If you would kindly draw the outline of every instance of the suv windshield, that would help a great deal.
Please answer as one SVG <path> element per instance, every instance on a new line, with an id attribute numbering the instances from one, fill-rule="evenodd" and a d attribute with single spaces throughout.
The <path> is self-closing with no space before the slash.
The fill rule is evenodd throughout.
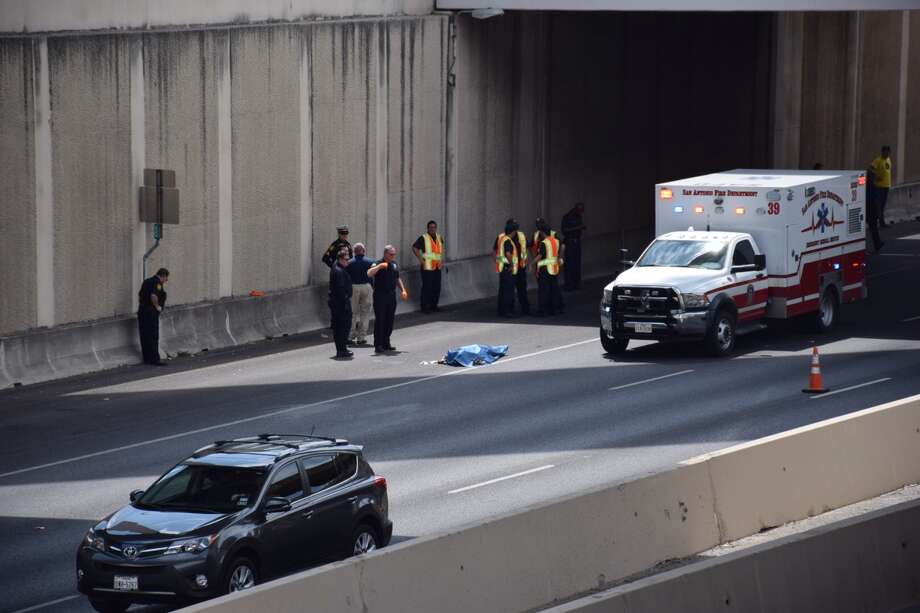
<path id="1" fill-rule="evenodd" d="M 722 270 L 728 244 L 719 241 L 655 240 L 638 262 L 637 266 L 684 267 Z"/>
<path id="2" fill-rule="evenodd" d="M 176 466 L 154 483 L 134 505 L 141 508 L 195 512 L 231 513 L 251 505 L 256 501 L 264 481 L 265 475 L 264 470 L 223 466 L 188 464 L 181 464 Z"/>

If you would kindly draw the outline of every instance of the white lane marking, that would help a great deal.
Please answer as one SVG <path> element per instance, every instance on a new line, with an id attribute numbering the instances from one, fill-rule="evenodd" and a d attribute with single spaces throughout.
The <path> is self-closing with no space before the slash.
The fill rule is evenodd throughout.
<path id="1" fill-rule="evenodd" d="M 547 470 L 556 467 L 552 464 L 548 464 L 543 466 L 528 470 L 505 476 L 464 487 L 453 490 L 447 492 L 449 495 L 464 492 L 511 479 Z"/>
<path id="2" fill-rule="evenodd" d="M 905 323 L 913 321 L 920 320 L 920 316 L 915 316 L 913 317 L 907 318 L 903 320 L 902 319 L 902 323 Z"/>
<path id="3" fill-rule="evenodd" d="M 58 604 L 79 598 L 80 598 L 80 595 L 73 595 L 71 596 L 65 597 L 43 603 L 14 611 L 13 613 L 25 613 L 49 607 Z"/>
<path id="4" fill-rule="evenodd" d="M 912 235 L 900 237 L 894 240 L 920 240 L 920 234 L 915 234 L 913 235 Z"/>
<path id="5" fill-rule="evenodd" d="M 823 398 L 834 395 L 880 383 L 890 381 L 890 376 L 856 385 L 816 395 L 809 397 L 813 400 Z"/>
<path id="6" fill-rule="evenodd" d="M 681 371 L 648 379 L 612 387 L 609 388 L 609 391 L 613 391 L 636 386 L 669 378 L 694 372 L 691 368 L 687 370 Z"/>
<path id="7" fill-rule="evenodd" d="M 258 415 L 173 434 L 64 459 L 2 473 L 0 473 L 0 479 L 119 452 L 216 430 L 248 423 L 311 408 L 417 384 L 449 376 L 459 375 L 515 361 L 594 342 L 598 342 L 597 338 L 592 338 L 527 354 L 503 359 L 491 364 L 451 371 L 354 393 L 278 410 Z"/>

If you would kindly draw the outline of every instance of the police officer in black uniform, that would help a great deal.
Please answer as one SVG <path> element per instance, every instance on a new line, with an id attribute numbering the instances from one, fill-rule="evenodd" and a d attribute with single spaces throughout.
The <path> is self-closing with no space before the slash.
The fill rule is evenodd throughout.
<path id="1" fill-rule="evenodd" d="M 165 305 L 167 297 L 164 287 L 169 277 L 169 271 L 164 268 L 160 268 L 155 275 L 145 280 L 138 293 L 138 309 L 137 314 L 140 340 L 144 363 L 159 366 L 166 366 L 165 362 L 161 360 L 158 347 L 159 333 L 159 317 Z"/>
<path id="2" fill-rule="evenodd" d="M 346 224 L 337 228 L 339 236 L 336 240 L 332 242 L 322 257 L 322 261 L 331 269 L 337 261 L 338 255 L 342 249 L 346 249 L 350 260 L 353 256 L 353 252 L 352 247 L 348 240 L 349 230 Z"/>
<path id="3" fill-rule="evenodd" d="M 329 293 L 328 304 L 330 309 L 336 349 L 336 358 L 351 358 L 354 353 L 347 349 L 348 336 L 350 332 L 352 320 L 352 308 L 351 304 L 352 290 L 352 279 L 346 270 L 349 260 L 349 251 L 342 248 L 338 253 L 337 260 L 330 269 L 329 284 Z"/>
<path id="4" fill-rule="evenodd" d="M 374 344 L 376 353 L 384 353 L 397 350 L 395 346 L 391 344 L 391 339 L 397 303 L 396 298 L 396 291 L 398 287 L 403 301 L 408 300 L 408 293 L 400 276 L 399 267 L 395 259 L 397 250 L 391 244 L 384 247 L 384 257 L 367 270 L 368 276 L 373 279 L 373 306 L 375 318 L 374 329 Z"/>

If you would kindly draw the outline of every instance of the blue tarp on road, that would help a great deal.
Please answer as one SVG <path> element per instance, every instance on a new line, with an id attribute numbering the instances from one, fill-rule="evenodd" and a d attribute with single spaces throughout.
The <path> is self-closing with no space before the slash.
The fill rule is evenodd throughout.
<path id="1" fill-rule="evenodd" d="M 508 353 L 508 345 L 502 345 L 493 346 L 487 345 L 473 344 L 449 350 L 444 358 L 444 362 L 449 365 L 468 367 L 486 364 L 490 364 Z"/>

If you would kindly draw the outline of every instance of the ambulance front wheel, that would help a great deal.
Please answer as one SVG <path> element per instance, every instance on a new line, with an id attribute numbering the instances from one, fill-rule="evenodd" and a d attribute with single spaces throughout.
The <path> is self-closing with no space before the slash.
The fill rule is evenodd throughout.
<path id="1" fill-rule="evenodd" d="M 736 317 L 732 311 L 726 308 L 722 308 L 717 311 L 710 328 L 707 332 L 706 340 L 705 341 L 707 352 L 714 357 L 721 357 L 729 355 L 733 350 L 735 344 L 736 328 Z"/>
<path id="2" fill-rule="evenodd" d="M 817 332 L 822 333 L 829 332 L 835 325 L 837 321 L 840 307 L 840 301 L 836 290 L 832 287 L 828 287 L 822 294 L 818 310 L 815 314 L 815 325 Z"/>
<path id="3" fill-rule="evenodd" d="M 629 338 L 614 337 L 610 339 L 602 327 L 600 330 L 600 340 L 605 353 L 612 355 L 621 354 L 625 352 L 629 342 Z"/>

